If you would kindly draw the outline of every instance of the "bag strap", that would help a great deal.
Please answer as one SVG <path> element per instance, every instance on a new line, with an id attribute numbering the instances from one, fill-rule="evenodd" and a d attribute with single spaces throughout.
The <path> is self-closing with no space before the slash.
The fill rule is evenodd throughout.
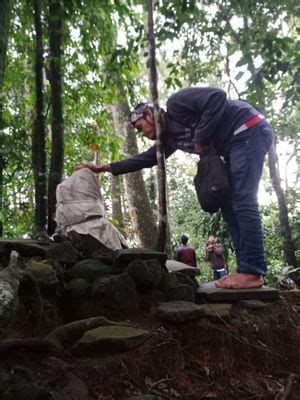
<path id="1" fill-rule="evenodd" d="M 212 140 L 209 145 L 210 153 L 211 154 L 215 154 L 213 155 L 217 154 L 217 153 L 213 145 Z"/>
<path id="2" fill-rule="evenodd" d="M 208 155 L 216 155 L 217 153 L 212 143 L 212 140 L 209 145 L 204 145 L 204 149 L 199 155 L 201 160 L 201 157 L 204 157 Z"/>

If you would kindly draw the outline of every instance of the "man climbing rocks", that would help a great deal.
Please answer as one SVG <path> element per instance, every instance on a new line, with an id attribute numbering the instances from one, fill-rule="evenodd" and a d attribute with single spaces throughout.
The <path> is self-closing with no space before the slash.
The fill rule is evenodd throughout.
<path id="1" fill-rule="evenodd" d="M 229 228 L 237 261 L 237 272 L 226 276 L 216 281 L 216 286 L 224 288 L 254 288 L 259 287 L 263 284 L 262 277 L 267 271 L 263 243 L 263 236 L 260 216 L 258 208 L 257 193 L 265 156 L 273 140 L 273 131 L 271 126 L 257 110 L 245 101 L 228 99 L 225 91 L 221 89 L 212 87 L 188 87 L 172 95 L 167 102 L 167 112 L 161 111 L 161 118 L 165 156 L 168 157 L 178 149 L 189 153 L 200 154 L 208 145 L 212 144 L 218 154 L 223 156 L 228 164 L 231 189 L 230 201 L 222 211 L 223 216 Z M 97 166 L 88 164 L 82 165 L 97 173 L 106 171 L 116 175 L 132 172 L 145 168 L 151 167 L 157 164 L 155 145 L 146 151 L 121 161 Z M 156 132 L 152 104 L 144 103 L 138 105 L 130 115 L 130 123 L 146 137 L 151 140 L 156 140 Z"/>

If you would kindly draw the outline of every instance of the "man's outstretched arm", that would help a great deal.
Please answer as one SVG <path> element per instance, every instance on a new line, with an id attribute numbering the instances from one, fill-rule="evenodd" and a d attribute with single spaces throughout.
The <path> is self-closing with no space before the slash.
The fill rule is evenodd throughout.
<path id="1" fill-rule="evenodd" d="M 112 172 L 111 168 L 111 164 L 101 164 L 97 165 L 90 163 L 83 163 L 81 164 L 77 165 L 75 169 L 77 170 L 85 168 L 91 169 L 90 170 L 95 173 L 108 172 Z"/>
<path id="2" fill-rule="evenodd" d="M 90 163 L 83 163 L 76 167 L 76 169 L 89 168 L 93 173 L 109 172 L 114 175 L 118 175 L 137 171 L 146 168 L 150 168 L 157 165 L 156 149 L 155 145 L 147 150 L 134 156 L 120 161 L 104 164 L 97 165 Z M 176 149 L 171 146 L 165 145 L 165 158 L 169 157 Z"/>

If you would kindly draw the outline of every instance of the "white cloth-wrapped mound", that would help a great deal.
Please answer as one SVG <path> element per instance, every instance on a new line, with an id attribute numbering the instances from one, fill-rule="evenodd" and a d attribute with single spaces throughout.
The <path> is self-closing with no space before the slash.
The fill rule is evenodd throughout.
<path id="1" fill-rule="evenodd" d="M 114 250 L 123 248 L 128 246 L 123 236 L 105 217 L 103 198 L 101 194 L 98 180 L 95 174 L 86 167 L 75 172 L 63 182 L 57 186 L 56 196 L 57 200 L 56 215 L 57 231 L 64 235 L 71 231 L 75 231 L 80 234 L 86 235 L 89 234 L 95 238 L 107 247 Z"/>

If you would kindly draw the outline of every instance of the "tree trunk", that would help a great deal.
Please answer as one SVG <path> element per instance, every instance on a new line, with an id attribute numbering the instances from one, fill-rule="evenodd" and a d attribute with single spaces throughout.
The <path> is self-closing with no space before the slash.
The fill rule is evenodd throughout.
<path id="1" fill-rule="evenodd" d="M 124 222 L 122 206 L 122 182 L 120 176 L 113 176 L 112 174 L 111 179 L 112 201 L 112 216 L 115 222 L 116 220 L 118 224 L 117 228 L 123 233 L 124 229 Z"/>
<path id="2" fill-rule="evenodd" d="M 281 186 L 281 182 L 277 162 L 277 157 L 275 144 L 272 145 L 268 153 L 268 162 L 270 174 L 271 179 L 273 187 L 277 197 L 279 210 L 280 229 L 284 239 L 283 247 L 284 255 L 284 259 L 287 264 L 291 265 L 296 267 L 297 263 L 296 264 L 295 248 L 292 240 L 289 222 L 288 217 L 288 210 L 286 201 L 285 194 Z"/>
<path id="3" fill-rule="evenodd" d="M 45 131 L 44 120 L 43 76 L 43 67 L 44 63 L 43 52 L 42 24 L 41 19 L 41 13 L 40 0 L 33 0 L 34 8 L 35 40 L 36 51 L 35 68 L 36 90 L 35 120 L 34 124 L 32 146 L 32 158 L 35 183 L 35 235 L 39 238 L 44 238 L 46 236 L 46 212 L 47 208 L 46 171 Z"/>
<path id="4" fill-rule="evenodd" d="M 162 138 L 162 132 L 160 118 L 160 110 L 158 101 L 157 78 L 155 47 L 155 39 L 153 27 L 153 0 L 148 0 L 148 35 L 149 53 L 150 75 L 150 86 L 153 104 L 156 133 L 156 151 L 158 171 L 158 186 L 159 208 L 159 223 L 158 234 L 157 251 L 166 251 L 167 231 L 168 218 L 167 213 L 166 184 L 166 176 L 165 165 L 164 150 Z"/>
<path id="5" fill-rule="evenodd" d="M 7 55 L 8 36 L 9 26 L 11 15 L 11 10 L 12 4 L 11 0 L 2 0 L 0 3 L 0 237 L 4 236 L 3 235 L 3 201 L 2 203 L 3 195 L 3 170 L 5 166 L 4 153 L 3 155 L 4 143 L 4 135 L 2 131 L 4 124 L 2 114 L 3 110 L 2 97 L 2 90 L 6 65 Z"/>
<path id="6" fill-rule="evenodd" d="M 52 141 L 49 179 L 48 188 L 48 234 L 51 235 L 55 232 L 56 224 L 54 218 L 56 207 L 56 191 L 57 185 L 61 182 L 63 173 L 64 149 L 64 136 L 63 115 L 62 92 L 62 76 L 61 65 L 62 43 L 62 23 L 61 12 L 62 14 L 60 0 L 49 0 L 49 29 L 50 51 L 50 74 L 51 96 L 52 115 L 51 126 Z"/>
<path id="7" fill-rule="evenodd" d="M 0 237 L 4 236 L 3 235 L 3 172 L 5 165 L 2 155 L 0 155 Z M 1 122 L 1 114 L 0 116 L 0 124 Z M 2 145 L 1 141 L 0 139 L 0 144 Z"/>
<path id="8" fill-rule="evenodd" d="M 11 0 L 1 0 L 0 5 L 0 88 L 1 92 L 4 79 L 4 75 L 6 66 L 7 53 L 8 37 L 9 26 L 11 14 L 11 10 L 12 4 Z"/>
<path id="9" fill-rule="evenodd" d="M 141 170 L 133 173 L 124 174 L 125 185 L 133 227 L 138 237 L 141 246 L 147 248 L 154 249 L 156 245 L 157 235 L 156 223 L 152 211 Z M 131 127 L 127 123 L 127 117 L 129 113 L 129 105 L 124 101 L 119 101 L 113 108 L 113 117 L 116 131 L 120 133 L 125 139 L 123 147 L 123 151 L 128 157 L 138 153 L 138 148 L 135 135 Z M 120 98 L 125 98 L 123 91 L 120 87 Z"/>

